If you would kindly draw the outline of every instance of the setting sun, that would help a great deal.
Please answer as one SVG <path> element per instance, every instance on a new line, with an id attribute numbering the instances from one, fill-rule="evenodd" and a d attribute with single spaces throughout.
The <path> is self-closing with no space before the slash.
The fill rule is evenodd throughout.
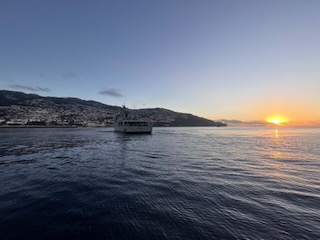
<path id="1" fill-rule="evenodd" d="M 266 119 L 267 122 L 272 123 L 277 125 L 281 125 L 284 124 L 288 122 L 288 119 L 282 116 L 272 116 L 274 117 L 270 117 Z"/>

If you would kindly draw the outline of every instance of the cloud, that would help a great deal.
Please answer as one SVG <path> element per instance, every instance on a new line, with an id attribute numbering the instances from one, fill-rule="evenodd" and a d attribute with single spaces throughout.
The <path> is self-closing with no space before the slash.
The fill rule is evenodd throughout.
<path id="1" fill-rule="evenodd" d="M 105 89 L 107 90 L 103 90 L 99 92 L 99 94 L 104 95 L 115 97 L 121 97 L 123 96 L 119 91 L 118 89 Z"/>
<path id="2" fill-rule="evenodd" d="M 45 92 L 49 92 L 51 90 L 49 88 L 45 88 L 37 87 L 37 90 Z"/>
<path id="3" fill-rule="evenodd" d="M 35 87 L 22 85 L 16 84 L 12 85 L 9 85 L 9 87 L 14 89 L 21 90 L 29 91 L 34 92 L 49 92 L 50 90 L 49 88 Z"/>

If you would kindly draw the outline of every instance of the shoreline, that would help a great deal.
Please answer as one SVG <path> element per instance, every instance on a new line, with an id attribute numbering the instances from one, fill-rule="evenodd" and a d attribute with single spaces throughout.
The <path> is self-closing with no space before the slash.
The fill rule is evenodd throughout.
<path id="1" fill-rule="evenodd" d="M 13 128 L 50 128 L 113 128 L 113 126 L 40 126 L 34 125 L 30 126 L 24 125 L 0 125 L 0 129 Z M 225 128 L 228 126 L 153 126 L 153 128 L 160 128 L 181 127 L 189 127 L 193 128 L 194 127 L 208 127 L 221 128 Z"/>
<path id="2" fill-rule="evenodd" d="M 111 126 L 38 126 L 34 125 L 30 126 L 22 125 L 11 125 L 13 126 L 7 125 L 3 125 L 5 126 L 0 126 L 0 130 L 2 128 L 111 128 Z"/>

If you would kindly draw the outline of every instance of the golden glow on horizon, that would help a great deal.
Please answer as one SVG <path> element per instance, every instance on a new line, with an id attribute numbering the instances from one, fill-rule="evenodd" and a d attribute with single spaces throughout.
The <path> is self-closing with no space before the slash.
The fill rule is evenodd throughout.
<path id="1" fill-rule="evenodd" d="M 282 116 L 272 116 L 274 117 L 270 117 L 266 119 L 267 122 L 272 123 L 276 125 L 280 125 L 284 124 L 288 122 L 288 119 Z"/>

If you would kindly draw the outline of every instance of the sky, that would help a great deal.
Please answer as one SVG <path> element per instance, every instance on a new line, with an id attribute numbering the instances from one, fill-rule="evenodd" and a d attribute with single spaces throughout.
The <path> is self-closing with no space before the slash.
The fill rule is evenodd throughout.
<path id="1" fill-rule="evenodd" d="M 285 116 L 289 121 L 320 121 L 320 1 L 316 0 L 146 0 L 116 0 L 112 1 L 86 0 L 0 0 L 0 89 L 19 91 L 38 94 L 44 96 L 75 97 L 87 100 L 93 100 L 112 105 L 126 104 L 129 108 L 150 108 L 159 107 L 193 114 L 211 119 L 235 119 L 243 121 L 263 120 L 273 116 Z"/>

